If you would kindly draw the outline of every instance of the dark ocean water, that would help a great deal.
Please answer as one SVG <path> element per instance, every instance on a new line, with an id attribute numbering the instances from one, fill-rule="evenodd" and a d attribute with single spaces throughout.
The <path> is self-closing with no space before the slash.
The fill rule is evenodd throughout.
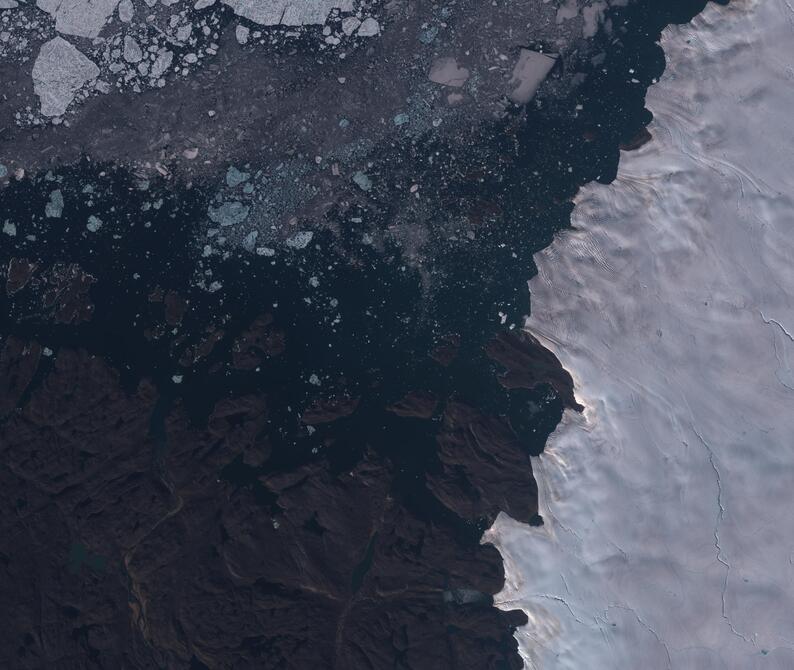
<path id="1" fill-rule="evenodd" d="M 88 292 L 95 309 L 89 322 L 57 324 L 33 285 L 11 296 L 0 293 L 0 332 L 50 347 L 56 355 L 44 359 L 19 405 L 24 405 L 51 370 L 61 349 L 84 349 L 119 371 L 121 383 L 131 393 L 144 378 L 153 381 L 158 397 L 150 422 L 154 468 L 163 467 L 170 449 L 165 419 L 175 407 L 185 408 L 194 426 L 203 427 L 218 401 L 256 394 L 268 397 L 268 438 L 273 452 L 263 464 L 251 465 L 239 454 L 220 467 L 217 476 L 253 493 L 254 500 L 270 515 L 279 511 L 278 498 L 261 479 L 321 461 L 335 474 L 353 470 L 371 449 L 392 466 L 391 495 L 418 520 L 450 529 L 462 545 L 475 547 L 493 515 L 464 519 L 429 490 L 426 477 L 442 472 L 436 440 L 442 419 L 439 411 L 429 420 L 403 419 L 386 408 L 413 390 L 464 400 L 484 413 L 507 417 L 526 454 L 538 455 L 562 415 L 562 402 L 549 385 L 507 391 L 497 380 L 501 367 L 485 354 L 485 345 L 505 328 L 496 315 L 503 311 L 518 326 L 531 307 L 526 282 L 535 272 L 532 256 L 569 224 L 573 197 L 580 186 L 594 180 L 606 183 L 615 177 L 621 144 L 631 144 L 650 119 L 643 103 L 646 88 L 663 72 L 664 56 L 655 41 L 665 24 L 687 20 L 704 6 L 703 2 L 645 2 L 614 14 L 612 35 L 600 37 L 606 59 L 590 69 L 586 82 L 571 98 L 482 127 L 483 144 L 462 157 L 431 165 L 425 157 L 446 149 L 433 141 L 394 148 L 376 157 L 383 174 L 409 163 L 428 187 L 437 181 L 449 208 L 484 202 L 497 214 L 469 247 L 437 245 L 432 261 L 431 280 L 402 259 L 399 247 L 378 251 L 360 246 L 362 231 L 346 222 L 342 233 L 317 232 L 308 248 L 267 258 L 239 250 L 212 265 L 213 277 L 223 287 L 212 294 L 196 285 L 201 233 L 214 183 L 194 183 L 190 190 L 156 179 L 145 192 L 125 169 L 86 161 L 50 176 L 34 175 L 0 190 L 0 220 L 15 223 L 18 235 L 0 238 L 0 266 L 24 257 L 47 269 L 57 262 L 75 263 L 96 280 Z M 283 354 L 267 357 L 255 370 L 231 365 L 236 340 L 263 314 L 270 314 L 286 344 Z M 318 395 L 359 399 L 354 414 L 307 430 L 300 417 Z M 189 306 L 179 326 L 162 326 L 162 304 L 151 299 L 158 290 L 176 292 Z M 210 354 L 186 368 L 178 362 L 186 348 L 205 338 L 209 328 L 224 332 Z M 446 183 L 445 170 L 453 163 L 473 165 L 493 161 L 482 181 Z M 449 368 L 435 364 L 427 354 L 448 333 L 460 336 L 460 352 Z M 377 532 L 353 571 L 351 591 L 358 592 L 377 554 Z M 56 187 L 64 194 L 65 207 L 60 218 L 43 218 L 46 201 Z M 387 188 L 377 204 L 381 226 L 388 226 L 392 216 Z M 503 667 L 514 667 L 515 655 L 508 625 L 503 643 Z M 105 222 L 96 234 L 85 231 L 89 214 Z M 163 206 L 142 212 L 144 206 L 161 198 Z M 309 290 L 310 278 L 319 278 L 319 288 Z"/>

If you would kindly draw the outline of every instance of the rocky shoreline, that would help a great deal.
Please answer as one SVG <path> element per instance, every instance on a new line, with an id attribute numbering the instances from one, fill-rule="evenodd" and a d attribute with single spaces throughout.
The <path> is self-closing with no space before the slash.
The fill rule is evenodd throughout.
<path id="1" fill-rule="evenodd" d="M 114 141 L 147 152 L 122 133 L 99 137 L 79 163 L 86 144 L 62 153 L 51 169 L 28 161 L 28 148 L 79 132 L 88 139 L 93 103 L 88 101 L 70 127 L 50 126 L 36 139 L 18 127 L 0 145 L 10 169 L 0 196 L 4 276 L 0 402 L 3 457 L 3 597 L 13 615 L 3 628 L 2 662 L 9 667 L 251 668 L 522 668 L 513 632 L 527 618 L 492 606 L 505 578 L 500 555 L 481 536 L 502 510 L 524 523 L 541 524 L 529 457 L 540 452 L 566 407 L 578 408 L 572 381 L 554 356 L 520 328 L 530 308 L 525 282 L 534 271 L 532 256 L 570 223 L 571 201 L 581 184 L 614 179 L 621 147 L 636 146 L 649 119 L 643 105 L 645 90 L 661 73 L 665 60 L 656 41 L 666 23 L 689 20 L 706 2 L 640 3 L 608 13 L 610 30 L 591 37 L 592 52 L 602 54 L 574 89 L 567 88 L 565 66 L 529 106 L 503 103 L 499 117 L 484 114 L 447 132 L 395 135 L 408 130 L 389 116 L 389 132 L 360 131 L 367 142 L 344 158 L 314 160 L 311 142 L 280 157 L 241 155 L 222 142 L 208 169 L 174 179 L 179 170 L 166 160 L 149 172 L 109 163 Z M 472 109 L 490 110 L 494 97 L 472 95 Z M 30 167 L 18 179 L 6 153 Z M 151 138 L 145 125 L 129 132 Z"/>

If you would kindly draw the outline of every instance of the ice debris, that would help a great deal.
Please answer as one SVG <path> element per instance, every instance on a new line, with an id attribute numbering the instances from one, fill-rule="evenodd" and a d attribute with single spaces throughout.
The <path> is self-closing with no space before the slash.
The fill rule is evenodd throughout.
<path id="1" fill-rule="evenodd" d="M 248 42 L 250 34 L 250 29 L 242 24 L 237 24 L 235 31 L 235 36 L 237 41 L 240 45 L 244 45 Z"/>
<path id="2" fill-rule="evenodd" d="M 214 222 L 222 226 L 228 226 L 240 223 L 248 217 L 249 212 L 249 208 L 240 202 L 234 201 L 230 202 L 226 202 L 217 207 L 210 207 L 208 210 L 208 216 Z"/>
<path id="3" fill-rule="evenodd" d="M 380 32 L 380 27 L 378 21 L 371 17 L 367 17 L 361 24 L 356 34 L 361 37 L 369 37 L 378 35 Z"/>
<path id="4" fill-rule="evenodd" d="M 431 44 L 435 39 L 440 29 L 436 26 L 430 26 L 420 31 L 418 38 L 420 42 L 427 45 Z"/>
<path id="5" fill-rule="evenodd" d="M 597 34 L 599 26 L 603 21 L 607 8 L 607 4 L 604 0 L 600 0 L 582 9 L 582 15 L 584 23 L 582 30 L 584 38 L 589 39 L 593 37 Z"/>
<path id="6" fill-rule="evenodd" d="M 130 63 L 137 63 L 141 61 L 143 57 L 143 53 L 141 47 L 135 39 L 128 35 L 124 39 L 123 54 L 124 60 Z"/>
<path id="7" fill-rule="evenodd" d="M 127 23 L 131 22 L 134 15 L 134 8 L 132 0 L 121 0 L 118 6 L 118 12 L 119 18 L 122 22 Z"/>
<path id="8" fill-rule="evenodd" d="M 309 231 L 301 231 L 286 239 L 285 244 L 289 247 L 295 249 L 303 249 L 310 243 L 313 238 L 313 232 Z"/>
<path id="9" fill-rule="evenodd" d="M 246 235 L 242 241 L 242 245 L 245 250 L 250 252 L 254 252 L 255 248 L 256 240 L 258 236 L 258 231 L 254 230 Z"/>
<path id="10" fill-rule="evenodd" d="M 150 74 L 151 78 L 160 78 L 169 68 L 173 61 L 174 53 L 166 49 L 161 49 L 151 67 Z"/>
<path id="11" fill-rule="evenodd" d="M 520 105 L 528 103 L 533 98 L 539 87 L 556 63 L 555 57 L 526 49 L 521 49 L 518 61 L 514 67 L 509 84 L 514 87 L 508 96 L 513 102 Z"/>
<path id="12" fill-rule="evenodd" d="M 241 171 L 234 166 L 230 166 L 227 171 L 225 179 L 228 187 L 233 188 L 249 180 L 251 174 Z"/>
<path id="13" fill-rule="evenodd" d="M 353 176 L 353 181 L 358 185 L 360 189 L 364 191 L 368 191 L 372 189 L 372 184 L 371 180 L 367 175 L 360 171 L 357 171 Z"/>
<path id="14" fill-rule="evenodd" d="M 90 215 L 87 222 L 86 227 L 90 232 L 96 232 L 102 227 L 103 223 L 101 219 L 94 215 Z"/>
<path id="15" fill-rule="evenodd" d="M 350 16 L 343 19 L 341 27 L 342 27 L 342 32 L 347 36 L 351 36 L 358 29 L 361 24 L 361 20 L 354 16 Z"/>
<path id="16" fill-rule="evenodd" d="M 431 66 L 429 77 L 430 81 L 439 84 L 451 87 L 461 87 L 465 84 L 470 75 L 469 69 L 459 66 L 454 57 L 443 57 L 435 60 Z"/>
<path id="17" fill-rule="evenodd" d="M 49 218 L 57 218 L 61 217 L 64 206 L 64 201 L 62 193 L 60 190 L 55 190 L 50 193 L 49 201 L 45 205 L 45 215 Z"/>
<path id="18" fill-rule="evenodd" d="M 560 24 L 566 21 L 574 18 L 578 16 L 579 10 L 577 0 L 564 0 L 564 1 L 557 10 L 556 23 Z"/>

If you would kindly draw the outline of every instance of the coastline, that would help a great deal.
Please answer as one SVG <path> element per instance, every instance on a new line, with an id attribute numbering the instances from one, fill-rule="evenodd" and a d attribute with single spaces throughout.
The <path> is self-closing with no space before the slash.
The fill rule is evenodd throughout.
<path id="1" fill-rule="evenodd" d="M 391 139 L 368 148 L 370 160 L 357 182 L 336 174 L 322 155 L 317 167 L 339 178 L 332 208 L 283 225 L 263 215 L 259 239 L 233 222 L 252 201 L 274 190 L 257 165 L 235 164 L 186 191 L 163 174 L 150 180 L 95 156 L 67 169 L 13 179 L 0 194 L 0 209 L 7 213 L 6 292 L 0 298 L 9 322 L 3 349 L 0 444 L 8 445 L 3 483 L 10 509 L 8 538 L 24 537 L 24 554 L 8 546 L 13 586 L 5 597 L 16 617 L 5 629 L 5 649 L 21 655 L 5 664 L 34 668 L 68 653 L 110 666 L 290 664 L 294 667 L 370 667 L 388 657 L 417 667 L 521 667 L 512 633 L 524 615 L 492 607 L 503 580 L 502 560 L 495 548 L 479 544 L 480 535 L 502 509 L 531 524 L 536 521 L 536 490 L 529 456 L 539 453 L 566 405 L 575 406 L 568 378 L 553 356 L 516 332 L 530 307 L 524 279 L 533 271 L 532 255 L 570 225 L 571 200 L 583 183 L 613 180 L 621 146 L 637 146 L 646 122 L 645 90 L 665 65 L 654 36 L 668 20 L 688 20 L 706 0 L 665 3 L 644 2 L 615 11 L 613 35 L 595 37 L 604 57 L 573 96 L 546 97 L 499 120 L 466 124 L 466 136 L 410 136 L 403 125 L 387 125 Z M 44 629 L 32 604 L 41 582 L 47 582 L 51 624 Z"/>
<path id="2" fill-rule="evenodd" d="M 720 668 L 789 667 L 794 657 L 783 623 L 794 599 L 790 586 L 790 521 L 786 517 L 785 478 L 794 468 L 785 440 L 790 431 L 792 328 L 794 289 L 786 264 L 793 246 L 784 225 L 792 202 L 784 181 L 792 168 L 784 113 L 792 103 L 786 72 L 794 58 L 790 44 L 791 16 L 783 2 L 711 5 L 688 25 L 667 28 L 662 42 L 669 63 L 663 78 L 648 93 L 653 141 L 623 157 L 614 184 L 587 186 L 578 197 L 571 230 L 558 235 L 553 245 L 536 256 L 539 273 L 530 283 L 534 309 L 526 327 L 542 338 L 574 378 L 577 400 L 587 407 L 584 417 L 567 411 L 543 454 L 533 460 L 544 526 L 529 529 L 502 515 L 486 536 L 505 558 L 507 581 L 496 602 L 524 609 L 531 623 L 517 634 L 527 668 Z"/>

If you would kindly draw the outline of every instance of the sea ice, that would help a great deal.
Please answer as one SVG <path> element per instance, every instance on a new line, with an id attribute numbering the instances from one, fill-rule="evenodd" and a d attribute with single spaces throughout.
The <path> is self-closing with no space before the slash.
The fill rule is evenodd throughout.
<path id="1" fill-rule="evenodd" d="M 245 182 L 250 178 L 250 174 L 242 171 L 231 165 L 227 170 L 225 180 L 228 187 L 233 188 Z"/>
<path id="2" fill-rule="evenodd" d="M 136 40 L 128 35 L 124 37 L 123 54 L 124 59 L 129 63 L 137 63 L 141 61 L 143 57 L 143 53 L 140 46 Z"/>
<path id="3" fill-rule="evenodd" d="M 90 232 L 96 232 L 103 226 L 103 221 L 98 217 L 94 215 L 90 215 L 87 222 L 86 227 Z"/>
<path id="4" fill-rule="evenodd" d="M 100 32 L 116 9 L 120 0 L 37 0 L 37 7 L 54 16 L 56 23 L 56 29 L 59 33 L 89 38 L 98 37 Z"/>
<path id="5" fill-rule="evenodd" d="M 33 67 L 32 73 L 35 93 L 40 98 L 42 114 L 46 116 L 59 116 L 63 115 L 79 89 L 87 82 L 96 79 L 100 72 L 98 67 L 75 47 L 61 37 L 56 37 L 42 45 Z"/>
<path id="6" fill-rule="evenodd" d="M 358 171 L 353 175 L 352 179 L 359 187 L 362 191 L 367 191 L 371 190 L 372 186 L 372 181 L 364 172 Z"/>
<path id="7" fill-rule="evenodd" d="M 369 17 L 364 19 L 358 29 L 356 34 L 361 37 L 370 37 L 378 35 L 380 32 L 380 26 L 377 20 L 371 17 Z"/>
<path id="8" fill-rule="evenodd" d="M 245 220 L 248 216 L 250 209 L 241 202 L 233 201 L 224 203 L 217 207 L 210 207 L 208 210 L 208 216 L 214 222 L 222 226 L 229 226 L 238 224 Z"/>
<path id="9" fill-rule="evenodd" d="M 122 22 L 127 23 L 131 22 L 134 15 L 134 6 L 131 0 L 121 0 L 118 6 L 118 10 L 119 18 Z"/>
<path id="10" fill-rule="evenodd" d="M 316 24 L 324 24 L 332 10 L 337 9 L 343 12 L 350 12 L 353 8 L 353 0 L 223 0 L 223 3 L 231 7 L 236 14 L 259 24 L 269 26 L 282 24 L 294 26 Z"/>
<path id="11" fill-rule="evenodd" d="M 470 76 L 469 69 L 459 66 L 454 57 L 442 57 L 435 60 L 432 64 L 429 74 L 429 78 L 432 82 L 451 87 L 460 87 L 464 85 Z"/>
<path id="12" fill-rule="evenodd" d="M 521 49 L 518 60 L 514 67 L 509 83 L 513 88 L 509 94 L 510 100 L 519 105 L 528 103 L 534 96 L 541 84 L 554 66 L 557 58 L 526 49 Z"/>
<path id="13" fill-rule="evenodd" d="M 172 65 L 174 53 L 169 50 L 161 49 L 151 67 L 150 76 L 154 78 L 160 78 L 168 69 Z"/>
<path id="14" fill-rule="evenodd" d="M 49 201 L 45 205 L 45 214 L 47 218 L 59 218 L 62 214 L 64 206 L 64 201 L 62 193 L 60 190 L 55 190 L 50 193 Z"/>
<path id="15" fill-rule="evenodd" d="M 310 243 L 313 238 L 313 232 L 309 231 L 301 231 L 288 238 L 285 242 L 286 246 L 297 250 L 306 248 L 305 247 Z"/>

